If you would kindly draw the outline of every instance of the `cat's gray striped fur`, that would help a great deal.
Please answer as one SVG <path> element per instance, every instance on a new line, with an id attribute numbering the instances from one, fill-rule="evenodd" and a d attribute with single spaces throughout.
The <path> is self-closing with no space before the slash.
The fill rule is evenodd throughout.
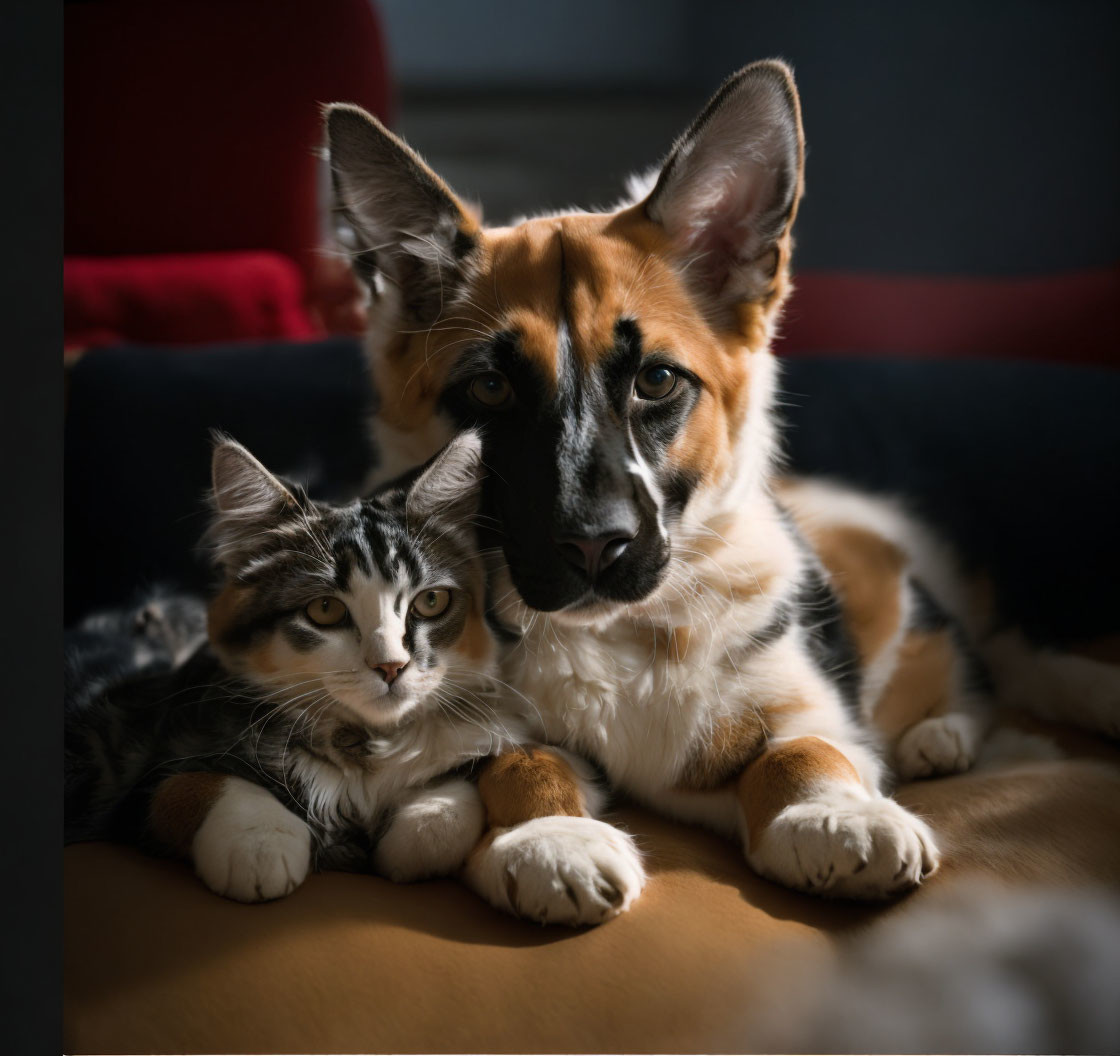
<path id="1" fill-rule="evenodd" d="M 461 438 L 423 469 L 363 500 L 339 507 L 311 501 L 301 489 L 274 477 L 241 446 L 220 438 L 214 456 L 215 512 L 209 538 L 222 586 L 210 608 L 210 640 L 179 668 L 110 688 L 69 716 L 67 727 L 67 840 L 114 838 L 167 850 L 176 821 L 153 816 L 153 801 L 187 775 L 205 775 L 207 807 L 238 790 L 271 815 L 281 844 L 301 854 L 305 825 L 309 867 L 367 869 L 372 863 L 397 879 L 453 869 L 481 836 L 486 821 L 473 786 L 463 779 L 475 762 L 520 741 L 520 720 L 496 693 L 496 646 L 485 619 L 485 573 L 474 539 L 480 446 L 476 435 Z M 260 862 L 240 863 L 251 875 L 237 882 L 220 878 L 253 849 L 251 839 L 230 847 L 230 862 L 207 863 L 202 831 L 221 811 L 204 812 L 181 850 L 191 854 L 203 879 L 221 893 L 250 900 L 283 894 L 298 882 L 289 859 L 278 882 Z M 394 853 L 378 861 L 377 843 L 402 813 L 444 825 L 429 855 L 418 852 L 414 841 L 389 840 Z M 210 775 L 224 775 L 220 797 Z M 249 785 L 271 794 L 262 800 Z"/>

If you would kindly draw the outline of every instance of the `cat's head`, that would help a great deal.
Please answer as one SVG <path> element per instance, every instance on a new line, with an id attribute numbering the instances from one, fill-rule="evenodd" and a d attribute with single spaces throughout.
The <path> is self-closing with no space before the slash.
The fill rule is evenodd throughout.
<path id="1" fill-rule="evenodd" d="M 227 438 L 217 437 L 212 466 L 214 516 L 208 538 L 224 582 L 209 611 L 209 634 L 214 649 L 228 669 L 256 683 L 274 700 L 313 710 L 341 705 L 353 716 L 373 725 L 395 723 L 422 706 L 457 696 L 457 687 L 476 685 L 493 671 L 496 645 L 485 619 L 485 572 L 476 548 L 474 526 L 482 467 L 477 433 L 461 434 L 422 469 L 366 498 L 340 506 L 310 500 L 302 489 L 276 477 L 242 446 Z"/>

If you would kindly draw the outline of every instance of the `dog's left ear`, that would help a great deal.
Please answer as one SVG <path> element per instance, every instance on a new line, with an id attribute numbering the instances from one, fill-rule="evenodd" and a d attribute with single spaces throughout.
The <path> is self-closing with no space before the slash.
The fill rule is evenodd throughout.
<path id="1" fill-rule="evenodd" d="M 419 155 L 362 108 L 347 104 L 333 104 L 325 110 L 328 146 L 336 206 L 358 238 L 353 264 L 358 277 L 372 285 L 377 272 L 399 290 L 402 311 L 409 320 L 430 325 L 463 284 L 478 246 L 479 222 Z"/>
<path id="2" fill-rule="evenodd" d="M 788 264 L 789 234 L 802 190 L 804 149 L 799 102 L 791 70 L 781 61 L 769 60 L 749 65 L 727 79 L 686 133 L 676 142 L 644 207 L 647 216 L 665 228 L 681 260 L 687 264 L 686 276 L 722 322 L 732 322 L 737 304 L 762 298 L 772 289 L 777 271 Z"/>

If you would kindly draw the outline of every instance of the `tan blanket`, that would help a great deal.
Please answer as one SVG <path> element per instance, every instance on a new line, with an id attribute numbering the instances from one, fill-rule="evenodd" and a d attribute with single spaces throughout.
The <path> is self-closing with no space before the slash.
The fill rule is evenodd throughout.
<path id="1" fill-rule="evenodd" d="M 1098 740 L 1052 727 L 1071 759 L 1022 763 L 904 787 L 898 798 L 930 819 L 946 851 L 942 870 L 914 895 L 886 907 L 831 903 L 786 891 L 752 874 L 734 845 L 630 807 L 614 817 L 637 836 L 648 856 L 652 881 L 633 911 L 599 929 L 579 931 L 537 926 L 502 915 L 450 880 L 403 886 L 366 875 L 315 875 L 291 897 L 251 907 L 222 900 L 205 890 L 186 866 L 106 844 L 77 845 L 66 850 L 65 1048 L 67 1052 L 735 1052 L 771 1045 L 776 1006 L 771 976 L 794 952 L 806 965 L 874 920 L 910 914 L 940 893 L 987 877 L 1012 887 L 1100 883 L 1116 889 L 1120 876 L 1120 755 Z M 802 995 L 795 984 L 784 989 L 779 1018 L 795 1026 Z"/>

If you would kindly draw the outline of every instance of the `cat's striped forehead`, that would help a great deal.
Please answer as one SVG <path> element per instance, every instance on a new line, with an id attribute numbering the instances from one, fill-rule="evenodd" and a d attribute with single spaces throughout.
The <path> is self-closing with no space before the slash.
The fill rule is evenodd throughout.
<path id="1" fill-rule="evenodd" d="M 349 590 L 357 577 L 403 587 L 420 584 L 441 566 L 458 561 L 463 555 L 450 538 L 425 549 L 418 547 L 401 513 L 375 501 L 363 500 L 340 507 L 308 504 L 259 534 L 256 547 L 244 559 L 232 578 L 245 585 L 267 585 L 271 582 L 277 589 L 304 591 L 313 586 L 327 592 Z"/>

